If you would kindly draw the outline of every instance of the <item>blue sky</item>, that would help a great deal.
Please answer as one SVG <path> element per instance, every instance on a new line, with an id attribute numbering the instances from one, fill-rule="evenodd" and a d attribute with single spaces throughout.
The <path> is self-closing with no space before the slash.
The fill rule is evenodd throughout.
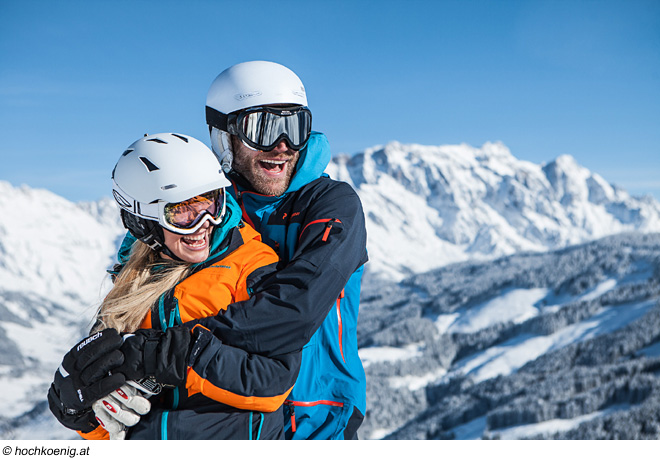
<path id="1" fill-rule="evenodd" d="M 195 1 L 80 1 L 0 0 L 0 180 L 48 189 L 74 201 L 110 196 L 110 171 L 124 148 L 145 133 L 176 131 L 194 136 L 208 144 L 204 115 L 205 92 L 219 71 L 238 62 L 257 59 L 277 61 L 293 69 L 305 83 L 316 129 L 327 133 L 334 153 L 352 153 L 394 140 L 429 145 L 464 143 L 479 146 L 488 141 L 503 141 L 517 158 L 542 164 L 562 154 L 572 154 L 579 163 L 637 195 L 648 193 L 660 199 L 660 0 L 592 1 L 402 1 L 286 1 Z"/>

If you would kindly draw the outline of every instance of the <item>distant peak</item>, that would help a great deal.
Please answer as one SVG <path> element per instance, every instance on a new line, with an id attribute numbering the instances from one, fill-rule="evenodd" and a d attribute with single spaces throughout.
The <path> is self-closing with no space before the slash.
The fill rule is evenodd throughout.
<path id="1" fill-rule="evenodd" d="M 402 144 L 398 141 L 394 140 L 389 142 L 385 145 L 385 149 L 393 149 L 400 150 L 403 148 L 403 144 Z"/>
<path id="2" fill-rule="evenodd" d="M 579 167 L 579 165 L 574 157 L 568 154 L 563 154 L 558 156 L 554 161 L 557 165 L 563 169 L 570 168 L 575 168 Z"/>
<path id="3" fill-rule="evenodd" d="M 480 149 L 479 155 L 489 157 L 511 157 L 513 156 L 509 148 L 501 141 L 497 141 L 493 142 L 489 141 L 483 144 Z"/>

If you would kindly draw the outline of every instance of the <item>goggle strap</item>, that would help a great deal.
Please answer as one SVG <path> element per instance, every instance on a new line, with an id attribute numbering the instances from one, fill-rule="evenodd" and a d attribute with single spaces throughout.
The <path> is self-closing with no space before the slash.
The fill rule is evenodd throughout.
<path id="1" fill-rule="evenodd" d="M 206 105 L 206 116 L 207 124 L 216 128 L 222 131 L 228 132 L 228 125 L 227 127 L 228 116 Z"/>

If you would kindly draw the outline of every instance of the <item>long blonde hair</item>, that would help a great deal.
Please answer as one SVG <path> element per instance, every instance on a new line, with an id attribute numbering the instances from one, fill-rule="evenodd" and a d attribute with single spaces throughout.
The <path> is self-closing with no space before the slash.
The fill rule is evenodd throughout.
<path id="1" fill-rule="evenodd" d="M 179 282 L 188 276 L 191 264 L 162 258 L 147 245 L 138 240 L 133 245 L 129 259 L 116 278 L 114 285 L 101 304 L 98 311 L 95 331 L 107 328 L 115 328 L 119 333 L 133 332 L 138 329 L 147 315 L 163 293 L 174 287 Z"/>

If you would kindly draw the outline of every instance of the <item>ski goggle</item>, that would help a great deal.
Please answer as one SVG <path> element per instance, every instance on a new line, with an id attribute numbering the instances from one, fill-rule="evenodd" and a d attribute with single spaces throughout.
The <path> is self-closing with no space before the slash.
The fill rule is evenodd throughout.
<path id="1" fill-rule="evenodd" d="M 250 147 L 257 150 L 266 151 L 272 150 L 283 140 L 294 150 L 300 150 L 305 146 L 311 134 L 312 118 L 311 111 L 305 106 L 282 107 L 266 106 L 246 109 L 237 113 L 230 113 L 227 117 L 227 132 L 237 136 Z"/>
<path id="2" fill-rule="evenodd" d="M 216 226 L 221 224 L 226 210 L 226 197 L 223 189 L 217 189 L 177 203 L 168 203 L 160 202 L 159 222 L 162 227 L 174 233 L 181 234 L 191 234 L 196 232 L 207 220 Z"/>

